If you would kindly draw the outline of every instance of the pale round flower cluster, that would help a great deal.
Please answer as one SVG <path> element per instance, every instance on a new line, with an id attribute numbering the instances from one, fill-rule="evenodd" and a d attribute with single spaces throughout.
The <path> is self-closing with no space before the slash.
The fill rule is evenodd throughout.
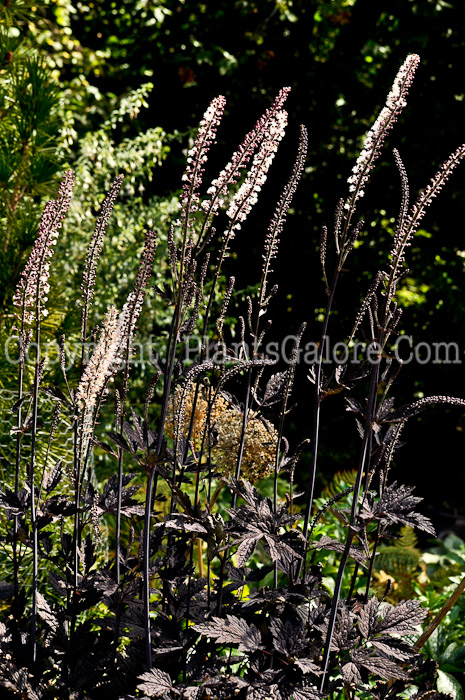
<path id="1" fill-rule="evenodd" d="M 274 470 L 278 435 L 275 429 L 254 411 L 249 411 L 245 435 L 244 449 L 241 465 L 241 476 L 253 483 L 272 474 Z M 218 442 L 214 450 L 214 455 L 218 469 L 228 475 L 235 475 L 238 452 L 242 433 L 243 412 L 231 408 L 219 416 L 215 424 Z"/>
<path id="2" fill-rule="evenodd" d="M 406 97 L 420 59 L 416 53 L 407 57 L 397 74 L 384 106 L 370 130 L 366 134 L 363 148 L 352 170 L 352 174 L 348 179 L 350 195 L 343 207 L 347 210 L 351 208 L 359 198 L 364 196 L 363 188 L 368 180 L 369 174 L 378 155 L 385 137 L 394 124 L 399 114 L 406 105 Z"/>
<path id="3" fill-rule="evenodd" d="M 194 413 L 193 427 L 192 428 L 191 439 L 196 449 L 200 449 L 202 444 L 204 433 L 207 428 L 208 418 L 208 413 L 210 413 L 209 421 L 211 429 L 212 428 L 220 414 L 227 410 L 229 404 L 221 394 L 217 396 L 211 405 L 209 411 L 209 403 L 207 394 L 204 388 L 199 389 L 196 403 L 194 410 L 195 389 L 195 385 L 192 385 L 187 394 L 182 424 L 180 431 L 184 438 L 188 436 L 192 415 Z M 178 385 L 170 404 L 170 409 L 166 423 L 166 432 L 169 437 L 174 437 L 175 432 L 178 428 L 175 424 L 182 393 L 182 388 Z"/>
<path id="4" fill-rule="evenodd" d="M 287 114 L 286 110 L 280 110 L 276 114 L 269 126 L 266 134 L 258 151 L 254 157 L 249 171 L 244 181 L 234 196 L 226 213 L 228 217 L 232 220 L 231 227 L 237 230 L 241 228 L 241 224 L 246 218 L 257 201 L 259 193 L 267 178 L 268 171 L 275 156 L 280 142 L 284 136 L 287 123 Z"/>
<path id="5" fill-rule="evenodd" d="M 193 411 L 194 415 L 191 440 L 196 449 L 200 449 L 203 441 L 205 452 L 210 442 L 212 460 L 216 465 L 216 470 L 226 476 L 235 475 L 237 458 L 242 434 L 243 413 L 233 406 L 223 395 L 218 394 L 211 407 L 204 389 L 200 388 L 194 410 L 195 386 L 193 385 L 188 392 L 181 431 L 185 438 L 188 435 Z M 270 475 L 274 471 L 275 456 L 278 437 L 276 430 L 254 411 L 249 411 L 248 416 L 241 469 L 241 475 L 252 482 Z M 177 387 L 166 422 L 166 434 L 172 438 L 175 432 L 175 418 L 181 397 L 181 388 Z M 210 437 L 204 438 L 204 434 L 210 426 Z"/>

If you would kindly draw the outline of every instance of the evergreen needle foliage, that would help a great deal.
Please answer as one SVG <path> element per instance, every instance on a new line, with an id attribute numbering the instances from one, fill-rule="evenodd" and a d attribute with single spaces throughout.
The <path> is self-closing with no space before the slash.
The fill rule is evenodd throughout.
<path id="1" fill-rule="evenodd" d="M 295 162 L 266 232 L 260 281 L 255 298 L 249 297 L 238 325 L 240 342 L 232 345 L 226 321 L 234 289 L 234 277 L 221 286 L 224 262 L 260 193 L 286 129 L 286 87 L 246 136 L 220 174 L 208 186 L 205 167 L 223 117 L 225 98 L 216 97 L 206 111 L 188 154 L 178 215 L 167 233 L 167 277 L 154 287 L 172 317 L 164 354 L 153 355 L 150 382 L 136 402 L 130 393 L 133 344 L 157 254 L 157 234 L 148 230 L 133 288 L 121 310 L 111 305 L 97 328 L 91 328 L 100 253 L 123 178 L 119 174 L 102 205 L 85 261 L 81 284 L 80 352 L 73 367 L 67 365 L 67 339 L 60 339 L 61 385 L 54 386 L 40 351 L 54 247 L 72 197 L 74 174 L 67 171 L 56 198 L 45 206 L 35 245 L 14 294 L 18 359 L 18 394 L 11 410 L 17 419 L 12 435 L 16 457 L 11 482 L 0 492 L 2 557 L 6 574 L 0 585 L 3 606 L 0 627 L 0 686 L 3 696 L 54 699 L 153 698 L 283 700 L 317 700 L 328 697 L 396 699 L 415 683 L 417 700 L 448 697 L 436 691 L 434 670 L 413 645 L 428 611 L 414 598 L 393 604 L 369 592 L 379 544 L 406 526 L 434 534 L 431 522 L 416 510 L 421 498 L 391 478 L 392 461 L 407 421 L 434 403 L 465 406 L 465 399 L 434 395 L 397 408 L 391 395 L 400 367 L 390 348 L 401 320 L 396 295 L 408 247 L 428 207 L 465 154 L 465 145 L 451 155 L 411 206 L 406 171 L 397 151 L 394 156 L 401 177 L 402 201 L 392 249 L 386 252 L 385 269 L 377 271 L 356 315 L 351 339 L 364 330 L 372 357 L 339 364 L 330 375 L 323 372 L 322 343 L 310 375 L 314 399 L 311 439 L 291 448 L 284 434 L 306 323 L 297 330 L 288 366 L 281 372 L 266 355 L 267 311 L 278 286 L 270 284 L 282 230 L 305 164 L 307 132 L 302 126 Z M 420 57 L 411 54 L 400 68 L 383 110 L 368 133 L 336 212 L 332 242 L 323 228 L 320 256 L 328 298 L 321 336 L 326 337 L 340 277 L 364 224 L 356 212 L 388 133 L 402 110 Z M 323 397 L 346 391 L 348 411 L 354 414 L 362 441 L 356 470 L 327 493 L 325 504 L 315 511 L 313 501 Z M 64 438 L 58 427 L 62 413 L 67 417 L 73 450 L 65 463 L 52 459 L 54 443 Z M 311 471 L 304 495 L 295 492 L 295 471 L 303 450 L 311 450 Z M 101 486 L 96 477 L 93 453 L 104 451 L 114 463 L 114 475 Z M 333 593 L 323 583 L 321 556 L 339 562 Z M 341 538 L 325 534 L 323 516 L 330 511 L 339 519 Z M 183 362 L 183 352 L 195 332 L 203 339 L 194 361 Z M 53 400 L 53 410 L 45 414 L 43 395 Z M 273 482 L 270 497 L 263 486 L 266 475 Z M 104 418 L 113 404 L 112 427 Z M 278 497 L 285 476 L 287 494 Z"/>

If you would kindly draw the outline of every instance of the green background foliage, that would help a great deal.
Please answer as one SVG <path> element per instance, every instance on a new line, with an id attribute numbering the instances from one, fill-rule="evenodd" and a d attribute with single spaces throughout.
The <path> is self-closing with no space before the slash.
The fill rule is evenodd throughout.
<path id="1" fill-rule="evenodd" d="M 338 339 L 350 330 L 355 307 L 370 282 L 365 270 L 374 269 L 387 254 L 398 209 L 399 184 L 391 153 L 398 146 L 409 173 L 412 196 L 425 186 L 444 158 L 462 142 L 465 88 L 462 67 L 465 8 L 462 3 L 424 0 L 301 0 L 113 1 L 83 2 L 62 0 L 31 3 L 10 1 L 1 2 L 1 148 L 2 226 L 10 233 L 2 239 L 3 311 L 35 233 L 40 205 L 54 190 L 57 174 L 69 166 L 77 170 L 77 193 L 60 246 L 56 274 L 62 282 L 60 297 L 54 301 L 57 310 L 56 325 L 72 335 L 75 322 L 66 311 L 76 299 L 78 275 L 99 199 L 119 169 L 127 175 L 123 194 L 118 203 L 106 243 L 100 280 L 99 313 L 112 300 L 120 301 L 134 276 L 144 228 L 151 226 L 166 234 L 166 224 L 175 214 L 183 157 L 192 130 L 212 97 L 222 93 L 228 98 L 227 113 L 206 175 L 214 177 L 237 143 L 283 84 L 293 87 L 288 103 L 291 126 L 257 209 L 234 245 L 242 265 L 237 287 L 245 289 L 256 281 L 265 226 L 293 159 L 300 121 L 309 128 L 310 148 L 305 177 L 298 192 L 275 268 L 281 289 L 274 305 L 276 338 L 294 331 L 302 320 L 310 322 L 305 342 L 318 337 L 318 316 L 325 301 L 316 252 L 321 224 L 331 224 L 334 204 L 346 191 L 345 183 L 365 131 L 383 103 L 397 68 L 409 52 L 419 52 L 422 61 L 406 108 L 382 155 L 363 206 L 366 225 L 339 294 L 331 334 Z M 446 192 L 434 204 L 411 250 L 411 270 L 399 295 L 405 310 L 402 326 L 417 342 L 457 342 L 463 355 L 465 336 L 463 213 L 465 172 L 459 168 Z M 460 509 L 465 478 L 455 456 L 464 452 L 464 424 L 456 410 L 441 409 L 422 414 L 405 434 L 408 441 L 397 460 L 408 481 L 418 482 L 439 526 L 454 526 L 453 511 Z M 339 469 L 351 469 L 358 446 L 355 426 L 349 431 L 342 427 L 343 398 L 337 397 L 324 404 L 321 479 Z M 460 393 L 463 365 L 411 365 L 404 369 L 399 380 L 399 397 Z M 305 370 L 301 369 L 299 403 L 310 408 Z M 152 298 L 155 330 L 163 326 L 163 315 Z M 303 419 L 293 427 L 295 440 L 309 432 Z M 444 479 L 428 480 L 423 477 L 439 466 Z M 346 444 L 345 464 L 341 464 L 339 445 Z M 338 434 L 338 460 L 333 452 L 334 434 Z M 24 194 L 14 209 L 17 190 Z M 28 89 L 20 88 L 29 75 Z M 299 476 L 305 479 L 305 463 Z"/>

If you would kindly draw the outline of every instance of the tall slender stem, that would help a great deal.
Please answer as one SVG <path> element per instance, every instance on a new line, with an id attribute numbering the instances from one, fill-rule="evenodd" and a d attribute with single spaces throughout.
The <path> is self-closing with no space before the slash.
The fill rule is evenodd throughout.
<path id="1" fill-rule="evenodd" d="M 320 692 L 323 692 L 326 686 L 330 653 L 343 577 L 353 540 L 356 533 L 355 528 L 358 509 L 358 503 L 364 470 L 368 468 L 370 458 L 369 449 L 373 418 L 375 414 L 376 398 L 379 376 L 379 361 L 373 367 L 366 417 L 364 434 L 355 485 L 347 538 L 338 571 L 333 595 L 327 634 L 326 638 L 322 665 L 323 669 Z"/>
<path id="2" fill-rule="evenodd" d="M 15 466 L 15 495 L 17 498 L 19 491 L 19 482 L 21 458 L 22 422 L 22 408 L 23 390 L 24 368 L 24 333 L 22 328 L 19 338 L 19 351 L 20 355 L 19 359 L 18 382 L 18 395 L 17 428 Z M 19 517 L 15 515 L 14 520 L 13 543 L 13 558 L 14 580 L 14 597 L 16 603 L 18 601 L 19 589 L 19 567 L 17 546 L 18 542 Z"/>
<path id="3" fill-rule="evenodd" d="M 38 543 L 37 520 L 35 486 L 36 447 L 37 437 L 38 399 L 39 383 L 40 361 L 40 298 L 37 294 L 36 307 L 36 317 L 35 338 L 36 348 L 35 369 L 33 389 L 32 414 L 31 439 L 31 451 L 30 474 L 29 482 L 31 495 L 31 520 L 33 561 L 32 594 L 31 635 L 31 661 L 34 666 L 36 662 L 37 648 L 36 634 L 37 636 L 37 602 L 38 580 Z"/>
<path id="4" fill-rule="evenodd" d="M 121 565 L 120 561 L 121 555 L 121 518 L 122 496 L 124 451 L 120 446 L 118 457 L 118 473 L 117 496 L 116 526 L 115 543 L 115 560 L 116 581 L 118 585 L 120 584 L 121 572 Z M 125 408 L 128 385 L 129 367 L 129 340 L 126 348 L 125 369 L 121 401 L 121 412 L 119 430 L 120 435 L 123 435 Z"/>
<path id="5" fill-rule="evenodd" d="M 145 505 L 143 541 L 143 579 L 144 583 L 143 594 L 145 629 L 145 661 L 147 670 L 152 669 L 151 631 L 150 622 L 150 596 L 149 573 L 150 551 L 150 530 L 151 508 L 151 500 L 154 476 L 155 471 L 154 468 L 150 468 L 147 481 L 147 485 Z"/>
<path id="6" fill-rule="evenodd" d="M 313 503 L 319 444 L 320 414 L 321 404 L 321 389 L 322 363 L 330 315 L 332 308 L 335 293 L 339 277 L 340 269 L 338 265 L 332 281 L 329 294 L 319 342 L 314 382 L 314 408 L 312 426 L 311 442 L 312 448 L 309 480 L 307 490 L 307 494 L 303 530 L 304 539 L 307 539 L 309 523 Z M 299 576 L 301 567 L 303 563 L 303 574 L 305 577 L 305 564 L 306 552 L 296 575 Z"/>

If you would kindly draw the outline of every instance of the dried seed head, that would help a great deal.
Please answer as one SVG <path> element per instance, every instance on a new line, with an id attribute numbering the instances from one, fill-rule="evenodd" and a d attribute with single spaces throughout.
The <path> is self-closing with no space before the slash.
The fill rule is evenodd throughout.
<path id="1" fill-rule="evenodd" d="M 275 429 L 254 411 L 248 411 L 243 454 L 241 465 L 241 475 L 249 481 L 253 482 L 259 479 L 267 477 L 273 473 L 278 435 Z M 238 453 L 242 435 L 243 413 L 232 408 L 218 415 L 215 425 L 217 436 L 217 443 L 212 451 L 212 455 L 216 462 L 218 470 L 226 475 L 233 475 L 236 471 Z"/>
<path id="2" fill-rule="evenodd" d="M 193 415 L 192 441 L 195 448 L 200 449 L 205 432 L 209 429 L 210 433 L 206 437 L 211 448 L 212 459 L 216 462 L 218 471 L 225 475 L 235 474 L 238 449 L 241 441 L 243 414 L 231 405 L 221 393 L 217 393 L 212 401 L 203 387 L 200 387 L 194 408 L 195 392 L 195 385 L 191 385 L 185 396 L 183 407 L 182 389 L 178 387 L 175 393 L 170 414 L 167 419 L 166 430 L 169 437 L 174 437 L 178 426 L 179 431 L 186 439 Z M 246 431 L 241 474 L 251 482 L 266 477 L 273 472 L 278 435 L 274 428 L 254 411 L 249 411 Z"/>

